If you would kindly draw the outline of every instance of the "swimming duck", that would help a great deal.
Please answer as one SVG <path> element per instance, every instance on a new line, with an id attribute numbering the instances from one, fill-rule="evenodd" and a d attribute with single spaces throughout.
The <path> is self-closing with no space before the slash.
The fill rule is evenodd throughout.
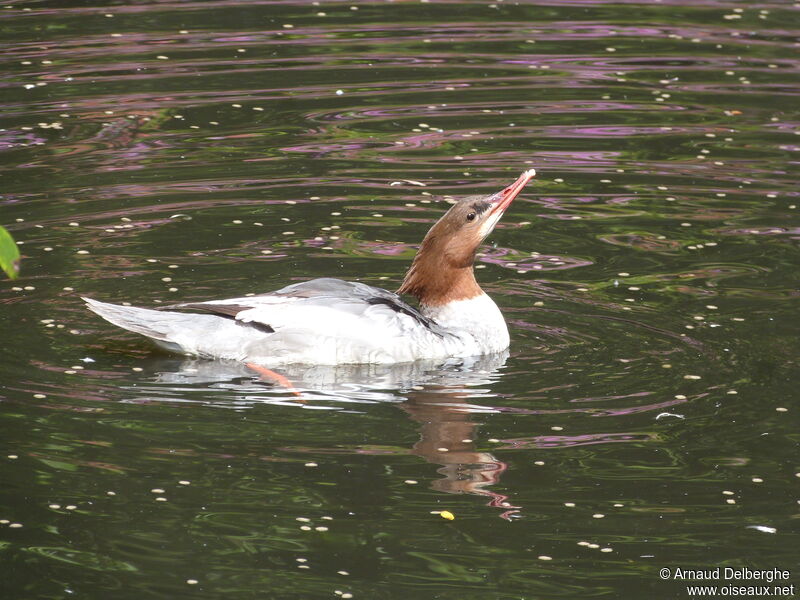
<path id="1" fill-rule="evenodd" d="M 208 358 L 236 360 L 270 367 L 296 363 L 329 365 L 369 363 L 397 363 L 425 359 L 443 359 L 481 355 L 505 350 L 509 344 L 509 333 L 501 311 L 475 280 L 473 265 L 478 246 L 491 233 L 509 205 L 536 174 L 531 168 L 505 189 L 485 197 L 467 197 L 454 204 L 428 231 L 397 293 L 361 283 L 332 278 L 320 278 L 290 285 L 275 291 L 247 297 L 183 303 L 157 309 L 118 305 L 83 297 L 89 309 L 118 327 L 146 336 L 166 350 Z M 407 294 L 418 299 L 419 309 L 407 304 L 398 294 Z"/>

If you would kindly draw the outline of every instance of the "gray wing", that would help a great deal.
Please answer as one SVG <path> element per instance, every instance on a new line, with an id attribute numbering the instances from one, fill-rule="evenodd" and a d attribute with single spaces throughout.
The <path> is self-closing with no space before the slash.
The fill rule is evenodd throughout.
<path id="1" fill-rule="evenodd" d="M 248 323 L 256 323 L 261 327 L 272 329 L 276 325 L 281 325 L 285 323 L 270 323 L 269 310 L 252 311 L 279 305 L 283 299 L 292 304 L 297 308 L 317 306 L 361 316 L 369 311 L 372 315 L 384 313 L 385 317 L 404 315 L 411 318 L 419 325 L 429 330 L 437 336 L 445 337 L 449 334 L 439 325 L 402 300 L 400 296 L 384 289 L 357 282 L 351 282 L 333 278 L 319 278 L 308 281 L 293 284 L 272 292 L 241 298 L 219 301 L 175 304 L 164 308 L 168 309 L 199 310 L 240 320 L 246 315 Z"/>

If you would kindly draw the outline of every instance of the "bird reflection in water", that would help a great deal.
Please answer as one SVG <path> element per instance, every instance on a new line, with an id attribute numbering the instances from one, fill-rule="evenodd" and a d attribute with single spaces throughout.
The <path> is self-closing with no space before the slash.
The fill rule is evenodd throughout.
<path id="1" fill-rule="evenodd" d="M 472 494 L 489 498 L 488 505 L 502 509 L 501 517 L 507 519 L 518 516 L 520 507 L 511 505 L 507 496 L 487 488 L 498 484 L 508 465 L 486 451 L 477 448 L 479 422 L 473 421 L 476 414 L 497 412 L 485 399 L 496 397 L 490 390 L 509 354 L 505 352 L 438 364 L 427 361 L 389 365 L 290 365 L 281 369 L 280 378 L 276 378 L 267 370 L 249 368 L 244 364 L 201 360 L 159 361 L 156 382 L 159 386 L 201 386 L 208 390 L 226 390 L 236 395 L 232 398 L 239 406 L 271 401 L 263 395 L 263 385 L 287 390 L 292 396 L 291 401 L 309 406 L 321 402 L 363 403 L 384 402 L 399 403 L 400 408 L 415 422 L 420 424 L 420 438 L 409 452 L 441 467 L 437 471 L 443 477 L 431 483 L 432 489 L 449 494 Z M 156 391 L 152 387 L 145 391 L 140 384 L 137 388 L 139 394 Z M 286 404 L 286 396 L 282 396 L 281 403 Z"/>
<path id="2" fill-rule="evenodd" d="M 437 471 L 444 477 L 433 482 L 431 487 L 438 491 L 455 494 L 463 493 L 481 495 L 490 498 L 489 506 L 506 509 L 500 516 L 507 519 L 518 513 L 520 507 L 511 505 L 508 501 L 508 496 L 495 492 L 487 488 L 500 482 L 500 478 L 508 465 L 488 452 L 477 450 L 475 441 L 479 424 L 472 420 L 471 405 L 466 402 L 475 392 L 460 386 L 444 386 L 432 385 L 409 393 L 408 398 L 401 406 L 415 422 L 420 423 L 420 440 L 413 446 L 412 453 L 422 457 L 430 463 L 442 465 Z"/>

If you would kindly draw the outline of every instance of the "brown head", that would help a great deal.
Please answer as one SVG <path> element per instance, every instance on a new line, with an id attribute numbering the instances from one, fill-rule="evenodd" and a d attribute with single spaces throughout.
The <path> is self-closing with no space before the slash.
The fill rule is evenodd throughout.
<path id="1" fill-rule="evenodd" d="M 464 198 L 452 206 L 431 228 L 426 235 L 397 293 L 414 295 L 425 306 L 439 306 L 454 300 L 470 299 L 483 293 L 474 278 L 473 269 L 475 254 L 480 244 L 492 231 L 507 208 L 528 182 L 536 173 L 532 169 L 525 172 L 512 184 L 503 190 L 487 197 L 475 196 Z"/>

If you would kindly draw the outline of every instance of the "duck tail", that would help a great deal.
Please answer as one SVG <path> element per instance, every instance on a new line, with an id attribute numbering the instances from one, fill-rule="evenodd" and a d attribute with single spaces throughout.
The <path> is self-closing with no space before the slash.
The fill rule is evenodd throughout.
<path id="1" fill-rule="evenodd" d="M 175 328 L 176 317 L 185 317 L 182 313 L 166 312 L 130 306 L 126 306 L 102 302 L 86 297 L 82 297 L 90 310 L 111 323 L 122 328 L 162 342 L 170 342 L 170 334 Z"/>

